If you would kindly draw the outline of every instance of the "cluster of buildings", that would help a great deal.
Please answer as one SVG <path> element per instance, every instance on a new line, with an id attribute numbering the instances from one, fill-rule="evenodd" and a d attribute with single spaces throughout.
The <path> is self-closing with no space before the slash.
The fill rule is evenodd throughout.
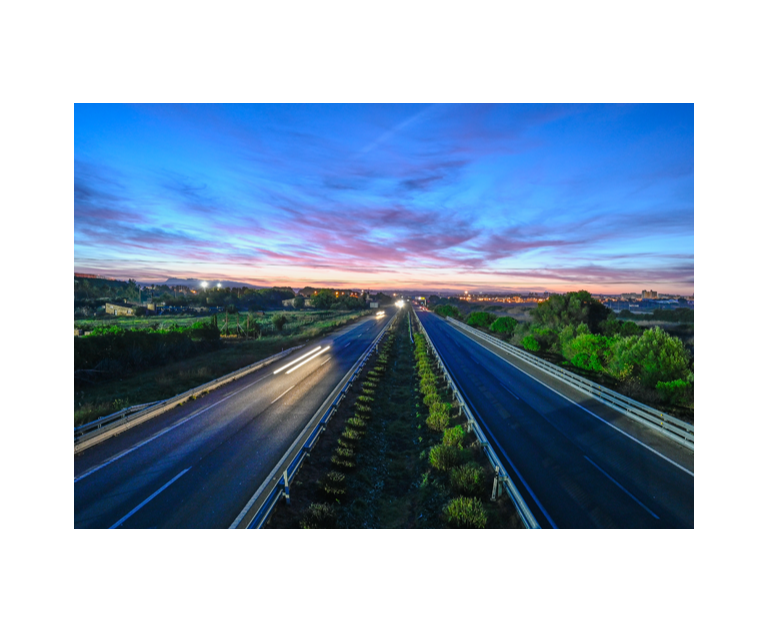
<path id="1" fill-rule="evenodd" d="M 688 308 L 693 309 L 694 305 L 694 295 L 686 296 L 666 294 L 660 294 L 652 290 L 643 290 L 641 294 L 633 293 L 625 293 L 618 296 L 600 296 L 598 299 L 609 308 L 614 311 L 629 310 L 633 312 L 646 312 L 658 309 L 665 309 Z"/>
<path id="2" fill-rule="evenodd" d="M 466 293 L 458 298 L 461 300 L 471 302 L 518 303 L 538 303 L 546 300 L 549 296 L 549 292 L 539 293 L 530 293 L 526 295 L 522 294 L 499 295 L 491 294 L 477 294 L 465 292 Z"/>

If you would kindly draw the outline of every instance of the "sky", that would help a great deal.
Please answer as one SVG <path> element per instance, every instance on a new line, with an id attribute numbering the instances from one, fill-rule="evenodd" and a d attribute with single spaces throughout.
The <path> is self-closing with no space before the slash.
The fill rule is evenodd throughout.
<path id="1" fill-rule="evenodd" d="M 307 285 L 414 290 L 527 291 L 563 292 L 584 289 L 601 295 L 654 289 L 662 293 L 692 295 L 694 279 L 694 105 L 114 105 L 76 104 L 74 108 L 74 271 L 160 283 L 170 277 L 236 281 L 299 288 Z"/>

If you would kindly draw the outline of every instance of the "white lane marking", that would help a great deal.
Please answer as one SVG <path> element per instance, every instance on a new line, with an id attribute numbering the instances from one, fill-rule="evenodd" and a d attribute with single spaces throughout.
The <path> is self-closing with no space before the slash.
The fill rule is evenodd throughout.
<path id="1" fill-rule="evenodd" d="M 321 346 L 317 346 L 317 347 L 296 359 L 278 369 L 273 372 L 274 375 L 282 371 L 287 368 L 321 349 Z"/>
<path id="2" fill-rule="evenodd" d="M 350 342 L 346 343 L 346 344 L 341 347 L 344 348 L 351 344 L 351 342 Z"/>
<path id="3" fill-rule="evenodd" d="M 661 519 L 646 506 L 606 472 L 588 457 L 584 456 L 586 460 L 592 464 L 596 468 L 630 497 L 655 518 L 659 521 Z"/>
<path id="4" fill-rule="evenodd" d="M 173 430 L 228 399 L 233 396 L 247 389 L 269 376 L 263 376 L 239 390 L 234 392 L 211 405 L 197 412 L 195 412 L 177 423 L 162 430 L 150 438 L 119 454 L 92 468 L 74 479 L 75 483 L 116 461 L 167 433 Z"/>
<path id="5" fill-rule="evenodd" d="M 193 467 L 188 467 L 167 483 L 151 495 L 108 529 L 113 529 L 117 528 L 125 522 L 129 518 L 163 491 L 176 481 L 191 469 Z"/>
<path id="6" fill-rule="evenodd" d="M 289 388 L 271 402 L 271 405 L 280 399 L 287 393 L 295 387 L 297 385 L 293 385 L 293 386 Z"/>
<path id="7" fill-rule="evenodd" d="M 552 392 L 575 405 L 603 423 L 614 429 L 631 440 L 645 448 L 681 470 L 694 477 L 694 473 L 626 432 L 592 412 L 569 397 L 549 386 L 544 382 L 533 376 L 523 369 L 521 369 L 501 356 L 485 345 L 475 341 L 458 330 L 459 334 L 473 343 L 489 351 L 508 364 L 537 382 Z"/>
<path id="8" fill-rule="evenodd" d="M 518 400 L 523 401 L 517 395 L 506 386 L 502 384 L 503 388 Z"/>
<path id="9" fill-rule="evenodd" d="M 331 360 L 331 356 L 330 356 L 320 363 L 319 362 L 319 367 L 324 364 L 330 360 Z"/>

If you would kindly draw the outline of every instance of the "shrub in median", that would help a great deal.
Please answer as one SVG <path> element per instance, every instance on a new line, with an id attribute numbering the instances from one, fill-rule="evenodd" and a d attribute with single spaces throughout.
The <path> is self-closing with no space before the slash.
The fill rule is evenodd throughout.
<path id="1" fill-rule="evenodd" d="M 333 506 L 327 503 L 312 503 L 304 513 L 300 522 L 301 529 L 327 529 L 336 527 L 336 515 Z"/>
<path id="2" fill-rule="evenodd" d="M 334 498 L 338 498 L 344 496 L 346 492 L 345 487 L 345 476 L 343 473 L 336 471 L 329 471 L 322 479 L 319 484 L 324 493 Z"/>
<path id="3" fill-rule="evenodd" d="M 365 430 L 367 426 L 366 422 L 362 419 L 358 417 L 352 417 L 348 419 L 347 423 L 349 427 L 361 430 Z"/>
<path id="4" fill-rule="evenodd" d="M 425 405 L 430 407 L 431 405 L 440 401 L 440 396 L 436 393 L 430 393 L 432 394 L 425 395 L 423 400 Z"/>
<path id="5" fill-rule="evenodd" d="M 451 404 L 447 403 L 437 402 L 430 406 L 429 412 L 429 416 L 426 420 L 426 424 L 433 430 L 440 432 L 448 427 L 450 419 L 450 412 Z"/>
<path id="6" fill-rule="evenodd" d="M 341 433 L 341 437 L 348 440 L 355 441 L 359 440 L 362 436 L 361 432 L 351 428 L 347 428 Z"/>
<path id="7" fill-rule="evenodd" d="M 429 463 L 435 468 L 441 471 L 447 471 L 461 462 L 463 457 L 460 449 L 456 447 L 452 447 L 441 444 L 431 447 L 429 454 Z"/>
<path id="8" fill-rule="evenodd" d="M 445 509 L 445 519 L 448 525 L 459 528 L 475 528 L 480 529 L 485 527 L 487 520 L 485 512 L 481 502 L 475 498 L 470 498 L 461 496 L 452 500 Z"/>
<path id="9" fill-rule="evenodd" d="M 457 447 L 461 449 L 463 448 L 463 444 L 465 440 L 466 434 L 462 425 L 455 425 L 457 426 L 445 430 L 443 436 L 443 444 L 445 445 Z"/>
<path id="10" fill-rule="evenodd" d="M 355 468 L 354 453 L 352 449 L 341 445 L 336 448 L 336 449 L 332 457 L 331 463 L 345 470 L 351 470 Z"/>
<path id="11" fill-rule="evenodd" d="M 450 482 L 453 489 L 461 495 L 472 496 L 481 494 L 484 489 L 484 473 L 482 468 L 477 463 L 471 462 L 452 469 L 450 473 Z"/>

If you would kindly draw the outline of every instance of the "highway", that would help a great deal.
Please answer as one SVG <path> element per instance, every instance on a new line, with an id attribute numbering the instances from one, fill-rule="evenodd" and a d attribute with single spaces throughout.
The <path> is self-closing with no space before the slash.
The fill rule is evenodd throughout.
<path id="1" fill-rule="evenodd" d="M 626 418 L 616 411 L 545 375 L 539 376 L 548 386 L 533 378 L 535 371 L 501 352 L 493 352 L 434 314 L 418 311 L 418 316 L 468 404 L 542 528 L 694 528 L 694 481 L 693 452 Z"/>
<path id="2" fill-rule="evenodd" d="M 74 457 L 74 528 L 228 528 L 326 398 L 376 337 L 396 310 L 388 307 L 383 318 L 377 319 L 371 316 L 315 341 L 288 356 L 193 401 L 182 405 L 82 452 Z"/>

